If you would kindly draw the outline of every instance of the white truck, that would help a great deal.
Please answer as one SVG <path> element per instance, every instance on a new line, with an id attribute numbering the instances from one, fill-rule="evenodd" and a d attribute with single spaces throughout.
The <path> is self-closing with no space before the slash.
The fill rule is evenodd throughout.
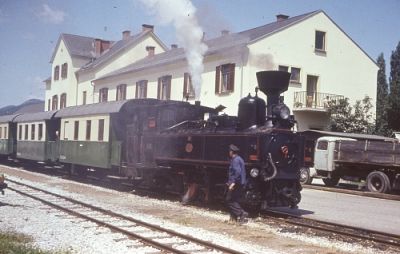
<path id="1" fill-rule="evenodd" d="M 328 186 L 334 186 L 342 179 L 354 181 L 366 181 L 366 185 L 369 191 L 374 192 L 387 193 L 395 189 L 400 189 L 400 145 L 397 141 L 357 140 L 352 138 L 329 136 L 322 136 L 316 140 L 313 155 L 313 167 L 304 167 L 301 171 L 301 181 L 304 183 L 311 183 L 312 178 L 322 178 L 323 182 Z"/>

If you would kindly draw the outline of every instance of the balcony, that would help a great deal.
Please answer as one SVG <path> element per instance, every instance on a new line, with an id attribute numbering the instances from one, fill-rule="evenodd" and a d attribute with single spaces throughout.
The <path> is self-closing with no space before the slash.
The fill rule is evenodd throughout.
<path id="1" fill-rule="evenodd" d="M 337 101 L 345 99 L 345 97 L 341 95 L 331 94 L 325 93 L 311 92 L 304 91 L 300 92 L 295 92 L 294 95 L 294 100 L 293 109 L 296 111 L 303 111 L 301 110 L 307 111 L 311 110 L 312 111 L 327 111 L 329 101 Z"/>

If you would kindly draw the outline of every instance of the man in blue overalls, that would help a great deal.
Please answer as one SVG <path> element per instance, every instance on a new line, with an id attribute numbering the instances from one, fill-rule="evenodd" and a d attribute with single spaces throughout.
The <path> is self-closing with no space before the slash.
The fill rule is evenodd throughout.
<path id="1" fill-rule="evenodd" d="M 246 223 L 247 219 L 248 213 L 243 210 L 239 203 L 239 201 L 243 195 L 244 189 L 246 182 L 246 174 L 244 162 L 242 158 L 238 155 L 239 149 L 236 145 L 231 144 L 229 147 L 229 155 L 231 159 L 228 174 L 228 183 L 227 181 L 228 188 L 228 192 L 226 198 L 230 212 L 230 219 L 236 221 L 240 223 Z"/>

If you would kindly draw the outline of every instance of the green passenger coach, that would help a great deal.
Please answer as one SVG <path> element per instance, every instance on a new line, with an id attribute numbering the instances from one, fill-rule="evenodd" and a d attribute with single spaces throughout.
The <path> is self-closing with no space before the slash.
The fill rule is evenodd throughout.
<path id="1" fill-rule="evenodd" d="M 16 146 L 15 135 L 16 137 L 15 128 L 15 123 L 13 123 L 13 120 L 19 115 L 7 115 L 3 116 L 0 116 L 0 157 L 6 158 L 11 155 L 15 154 Z"/>

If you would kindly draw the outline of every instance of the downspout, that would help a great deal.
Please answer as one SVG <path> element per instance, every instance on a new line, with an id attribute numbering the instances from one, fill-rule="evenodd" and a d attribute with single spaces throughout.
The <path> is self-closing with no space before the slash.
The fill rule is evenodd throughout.
<path id="1" fill-rule="evenodd" d="M 75 72 L 76 82 L 76 94 L 75 99 L 76 97 L 76 102 L 75 106 L 78 106 L 78 84 L 79 86 L 78 74 L 79 73 Z"/>

